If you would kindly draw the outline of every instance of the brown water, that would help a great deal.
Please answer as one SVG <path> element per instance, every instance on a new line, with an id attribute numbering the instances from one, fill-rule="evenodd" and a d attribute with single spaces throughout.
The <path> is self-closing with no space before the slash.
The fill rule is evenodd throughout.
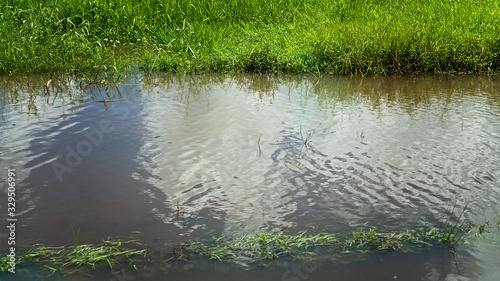
<path id="1" fill-rule="evenodd" d="M 500 79 L 496 76 L 440 77 L 435 76 L 360 78 L 303 76 L 225 75 L 199 76 L 137 75 L 116 86 L 98 85 L 73 77 L 1 77 L 0 163 L 2 168 L 1 187 L 6 192 L 6 169 L 15 169 L 17 184 L 17 242 L 28 245 L 38 242 L 52 245 L 73 244 L 71 225 L 80 230 L 80 243 L 98 243 L 109 236 L 134 237 L 153 244 L 214 236 L 286 230 L 289 234 L 315 227 L 322 231 L 341 233 L 372 227 L 382 230 L 405 230 L 428 225 L 437 227 L 455 205 L 456 214 L 466 206 L 465 219 L 475 222 L 490 221 L 490 231 L 498 237 L 497 223 L 500 218 Z M 350 262 L 323 261 L 315 268 L 300 274 L 289 268 L 243 270 L 214 263 L 207 268 L 146 272 L 126 271 L 140 280 L 304 280 L 365 280 L 435 280 L 497 280 L 500 275 L 500 249 L 498 238 L 490 237 L 475 241 L 471 247 L 461 247 L 454 256 L 442 248 L 416 254 L 390 253 L 371 254 L 362 260 Z M 114 276 L 109 272 L 97 272 L 89 280 L 110 280 Z M 7 250 L 6 231 L 0 232 L 0 250 Z M 6 200 L 0 200 L 0 207 L 6 225 Z M 88 280 L 84 277 L 69 276 L 66 280 Z M 13 280 L 32 279 L 18 275 Z"/>

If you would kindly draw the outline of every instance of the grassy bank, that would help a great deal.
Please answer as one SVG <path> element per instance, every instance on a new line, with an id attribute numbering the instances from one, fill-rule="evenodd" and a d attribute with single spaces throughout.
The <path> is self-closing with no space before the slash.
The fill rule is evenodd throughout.
<path id="1" fill-rule="evenodd" d="M 63 70 L 105 70 L 142 69 L 148 71 L 177 71 L 197 72 L 214 71 L 303 72 L 343 74 L 426 72 L 482 72 L 498 70 L 500 66 L 500 2 L 493 0 L 418 0 L 414 1 L 388 0 L 337 0 L 333 1 L 299 0 L 213 0 L 147 0 L 143 1 L 121 0 L 47 0 L 43 1 L 25 0 L 7 0 L 0 3 L 0 73 L 41 72 Z"/>

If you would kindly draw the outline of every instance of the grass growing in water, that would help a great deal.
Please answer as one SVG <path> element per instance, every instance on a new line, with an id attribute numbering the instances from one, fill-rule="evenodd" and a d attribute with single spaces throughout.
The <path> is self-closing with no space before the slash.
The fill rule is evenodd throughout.
<path id="1" fill-rule="evenodd" d="M 197 260 L 209 259 L 233 263 L 248 267 L 256 264 L 260 266 L 278 259 L 279 266 L 287 266 L 290 261 L 297 260 L 309 261 L 341 258 L 344 259 L 346 254 L 361 254 L 371 251 L 386 251 L 399 249 L 405 252 L 416 252 L 423 248 L 442 245 L 452 250 L 461 243 L 467 244 L 469 238 L 476 237 L 489 232 L 489 220 L 478 225 L 471 222 L 467 224 L 464 215 L 468 202 L 461 210 L 458 216 L 454 215 L 457 204 L 455 200 L 440 229 L 427 227 L 404 231 L 393 231 L 379 232 L 376 228 L 355 231 L 346 235 L 327 233 L 317 233 L 317 227 L 310 231 L 303 231 L 297 234 L 287 234 L 283 231 L 276 233 L 265 232 L 253 235 L 214 237 L 208 240 L 193 240 L 164 245 L 160 247 L 151 247 L 136 240 L 123 242 L 107 238 L 101 245 L 79 245 L 80 230 L 77 231 L 71 226 L 74 243 L 73 247 L 50 247 L 39 244 L 35 245 L 17 258 L 16 265 L 21 267 L 26 263 L 40 265 L 50 270 L 50 272 L 67 274 L 77 271 L 94 270 L 99 268 L 112 269 L 118 266 L 131 265 L 136 269 L 140 266 L 146 268 L 153 261 L 166 263 L 168 268 L 174 263 L 182 263 Z M 0 258 L 0 272 L 6 272 L 9 268 L 9 257 Z M 472 230 L 477 226 L 477 231 Z"/>
<path id="2" fill-rule="evenodd" d="M 17 260 L 16 267 L 20 267 L 27 263 L 44 266 L 52 273 L 60 272 L 65 273 L 71 273 L 75 271 L 102 268 L 113 268 L 134 262 L 136 257 L 144 256 L 145 249 L 137 250 L 133 247 L 137 247 L 136 241 L 129 241 L 125 242 L 108 240 L 99 245 L 80 245 L 74 248 L 61 246 L 57 247 L 46 246 L 38 244 L 29 249 L 24 255 Z M 5 257 L 0 260 L 0 271 L 4 272 L 8 270 L 9 266 Z"/>
<path id="3" fill-rule="evenodd" d="M 291 0 L 268 1 L 260 0 L 209 1 L 205 0 L 147 0 L 138 2 L 130 0 L 71 0 L 61 1 L 7 0 L 0 3 L 0 72 L 9 73 L 33 71 L 80 70 L 97 69 L 107 71 L 127 68 L 157 71 L 245 71 L 272 72 L 276 71 L 347 74 L 410 72 L 445 72 L 449 71 L 472 72 L 498 70 L 500 66 L 500 3 L 493 0 L 458 1 L 454 0 L 382 1 L 375 0 L 329 1 L 309 0 L 305 1 Z"/>
<path id="4" fill-rule="evenodd" d="M 400 232 L 394 231 L 379 232 L 374 228 L 352 232 L 342 237 L 338 234 L 309 232 L 304 231 L 297 234 L 273 233 L 266 232 L 254 235 L 215 237 L 211 239 L 179 242 L 165 246 L 152 248 L 134 240 L 124 242 L 108 239 L 100 245 L 79 245 L 78 241 L 79 237 L 78 232 L 73 231 L 75 245 L 71 247 L 52 247 L 41 245 L 35 245 L 18 258 L 16 264 L 18 272 L 27 263 L 44 266 L 52 273 L 61 273 L 66 274 L 78 271 L 115 268 L 119 266 L 131 265 L 135 268 L 146 267 L 152 262 L 172 264 L 183 263 L 190 261 L 210 259 L 238 264 L 247 267 L 255 265 L 265 265 L 278 260 L 278 265 L 285 266 L 293 260 L 302 260 L 306 261 L 342 258 L 346 255 L 361 254 L 372 251 L 383 251 L 398 250 L 406 252 L 415 252 L 426 247 L 444 245 L 453 249 L 461 241 L 465 242 L 469 236 L 459 232 L 466 232 L 472 236 L 478 236 L 484 232 L 488 223 L 479 225 L 477 234 L 470 227 L 462 229 L 463 223 L 459 218 L 459 223 L 446 222 L 453 230 L 443 230 L 422 228 Z M 9 259 L 5 257 L 0 259 L 0 272 L 6 272 L 9 267 L 7 263 Z"/>
<path id="5" fill-rule="evenodd" d="M 468 205 L 468 201 L 460 213 L 457 219 L 453 219 L 453 215 L 456 208 L 456 202 L 455 202 L 451 211 L 451 213 L 444 223 L 443 229 L 442 233 L 440 237 L 440 242 L 449 246 L 454 246 L 458 244 L 462 240 L 464 231 L 464 226 L 466 222 L 465 219 L 462 219 L 464 213 Z M 480 227 L 479 231 L 482 232 Z M 485 227 L 483 224 L 483 229 Z"/>
<path id="6" fill-rule="evenodd" d="M 75 254 L 78 259 L 79 255 L 79 246 L 78 248 L 79 243 L 79 239 L 80 229 L 78 229 L 76 236 L 74 230 L 73 225 L 71 226 L 72 232 L 74 243 L 74 248 Z"/>

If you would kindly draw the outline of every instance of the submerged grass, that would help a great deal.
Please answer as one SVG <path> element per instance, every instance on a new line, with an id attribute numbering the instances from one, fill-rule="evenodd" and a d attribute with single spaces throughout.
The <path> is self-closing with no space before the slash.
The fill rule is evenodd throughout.
<path id="1" fill-rule="evenodd" d="M 148 71 L 203 72 L 214 71 L 299 72 L 346 74 L 425 72 L 491 72 L 500 68 L 500 3 L 493 0 L 473 1 L 441 0 L 393 1 L 385 0 L 340 0 L 330 1 L 308 0 L 280 0 L 276 1 L 258 0 L 209 1 L 205 0 L 147 0 L 138 2 L 130 0 L 48 0 L 44 1 L 24 0 L 7 0 L 0 3 L 0 72 L 6 73 L 69 70 L 83 71 L 88 70 L 112 71 L 138 68 Z"/>
<path id="2" fill-rule="evenodd" d="M 267 265 L 277 259 L 281 267 L 295 260 L 310 261 L 314 260 L 343 259 L 348 255 L 362 254 L 372 251 L 382 251 L 399 250 L 405 252 L 416 252 L 427 247 L 443 245 L 451 249 L 463 242 L 467 243 L 468 237 L 476 237 L 484 233 L 489 226 L 488 222 L 479 225 L 477 231 L 472 231 L 472 223 L 465 227 L 463 221 L 459 218 L 455 224 L 450 220 L 445 222 L 444 230 L 421 228 L 401 232 L 395 231 L 378 232 L 375 228 L 356 231 L 343 235 L 327 233 L 316 233 L 316 230 L 310 231 L 304 231 L 297 234 L 273 233 L 266 232 L 254 235 L 232 236 L 215 237 L 208 240 L 193 240 L 164 245 L 160 247 L 151 247 L 135 240 L 123 242 L 112 239 L 105 240 L 101 245 L 78 245 L 79 235 L 73 228 L 74 247 L 51 247 L 38 244 L 33 246 L 17 259 L 16 263 L 17 271 L 22 270 L 23 265 L 28 263 L 45 267 L 51 274 L 58 273 L 67 274 L 99 269 L 111 269 L 121 266 L 128 266 L 145 268 L 154 263 L 164 263 L 167 268 L 175 264 L 199 260 L 214 260 L 233 263 L 246 267 Z M 8 258 L 4 256 L 0 261 L 0 272 L 5 272 L 9 269 Z"/>
<path id="3" fill-rule="evenodd" d="M 18 270 L 26 263 L 42 266 L 46 268 L 52 273 L 60 272 L 65 273 L 71 273 L 79 270 L 105 268 L 113 268 L 129 264 L 134 262 L 136 257 L 144 255 L 145 249 L 134 249 L 140 244 L 136 241 L 129 241 L 125 242 L 108 240 L 99 245 L 75 245 L 75 247 L 66 247 L 62 246 L 58 247 L 48 246 L 37 244 L 32 247 L 16 261 L 16 266 Z M 0 258 L 0 271 L 4 272 L 8 270 L 9 266 L 7 258 Z"/>

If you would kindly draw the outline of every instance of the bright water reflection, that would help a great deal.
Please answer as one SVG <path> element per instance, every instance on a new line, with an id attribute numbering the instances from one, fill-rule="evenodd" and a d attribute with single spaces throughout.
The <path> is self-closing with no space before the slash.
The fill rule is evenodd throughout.
<path id="1" fill-rule="evenodd" d="M 456 200 L 458 210 L 471 200 L 471 211 L 466 214 L 472 220 L 484 216 L 490 206 L 495 206 L 498 199 L 498 158 L 491 156 L 498 153 L 500 130 L 498 115 L 499 100 L 493 88 L 484 90 L 480 79 L 449 80 L 398 78 L 352 80 L 344 78 L 329 78 L 321 80 L 292 77 L 208 77 L 195 80 L 166 77 L 143 78 L 141 82 L 148 97 L 142 100 L 147 112 L 143 115 L 145 128 L 142 132 L 155 140 L 147 143 L 141 157 L 146 156 L 152 176 L 147 181 L 163 191 L 171 207 L 178 201 L 184 212 L 182 221 L 168 213 L 158 213 L 165 222 L 183 225 L 200 219 L 201 210 L 210 210 L 210 217 L 224 221 L 224 233 L 244 232 L 249 233 L 286 227 L 302 229 L 317 224 L 338 230 L 339 224 L 353 226 L 364 224 L 389 227 L 405 227 L 441 219 L 444 212 Z"/>
<path id="2" fill-rule="evenodd" d="M 17 82 L 12 78 L 2 78 L 0 161 L 2 167 L 15 167 L 19 172 L 20 225 L 19 239 L 28 244 L 39 241 L 51 244 L 72 243 L 70 224 L 82 229 L 82 242 L 97 242 L 107 235 L 127 235 L 140 230 L 139 238 L 150 241 L 167 241 L 216 235 L 254 233 L 284 229 L 292 233 L 312 227 L 331 232 L 345 232 L 371 227 L 401 230 L 429 225 L 438 227 L 454 204 L 457 213 L 468 203 L 465 219 L 480 223 L 488 220 L 494 233 L 499 219 L 500 179 L 500 82 L 497 77 L 397 77 L 353 79 L 340 77 L 238 75 L 191 76 L 141 75 L 115 87 L 59 78 L 31 77 L 27 84 Z M 487 280 L 498 273 L 498 240 L 485 239 L 471 250 L 462 250 L 461 272 L 455 270 L 452 259 L 442 268 L 431 262 L 420 276 L 426 280 L 439 280 L 449 276 L 464 276 Z M 82 153 L 80 161 L 72 152 Z M 419 263 L 424 263 L 427 258 L 419 256 Z"/>

